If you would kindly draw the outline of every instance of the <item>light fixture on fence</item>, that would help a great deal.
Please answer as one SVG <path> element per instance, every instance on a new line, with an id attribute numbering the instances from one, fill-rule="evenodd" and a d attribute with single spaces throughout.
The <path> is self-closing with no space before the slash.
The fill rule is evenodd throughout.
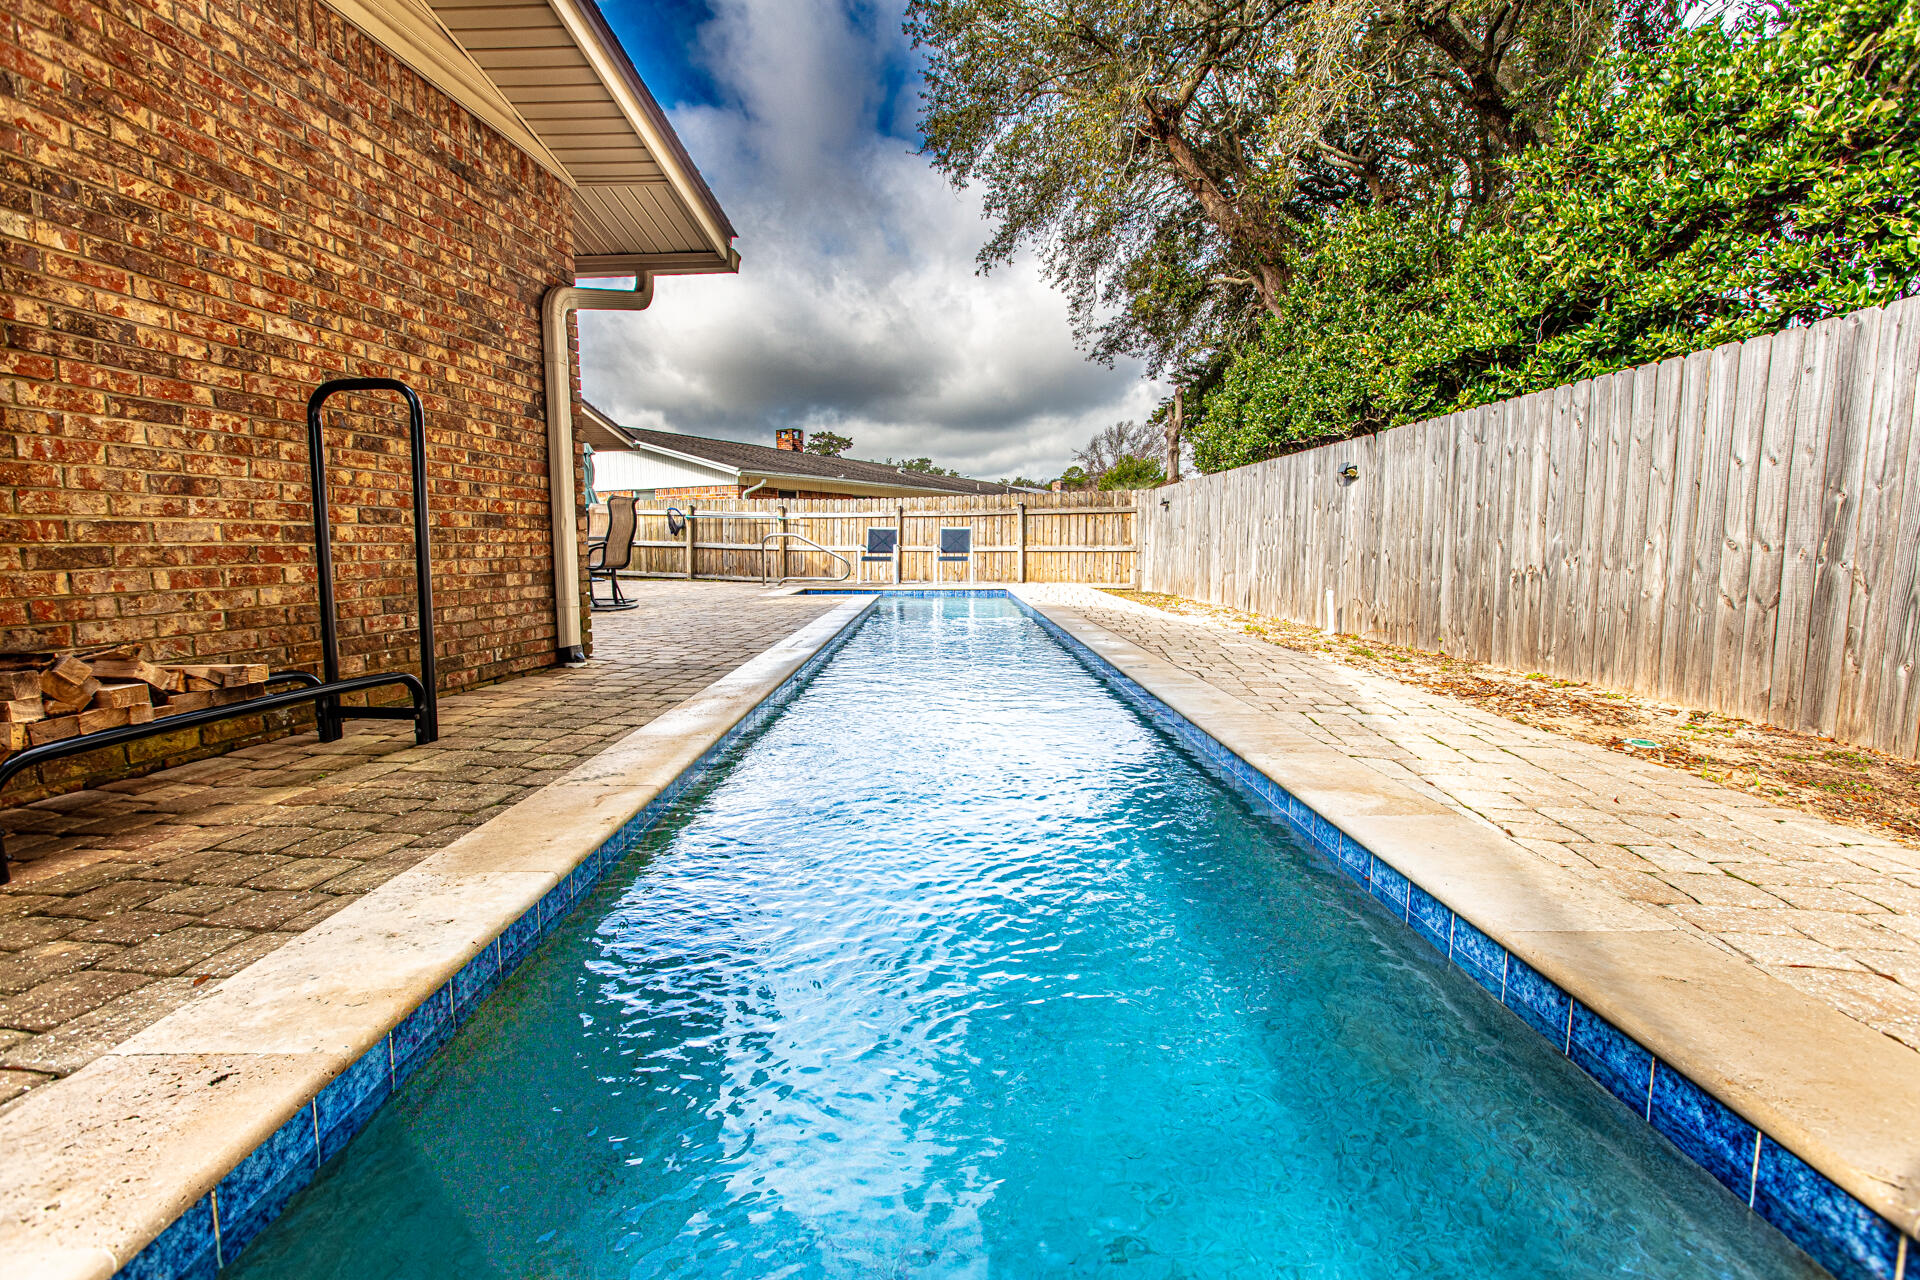
<path id="1" fill-rule="evenodd" d="M 1349 463 L 1340 470 L 1339 477 L 1343 480 L 1350 483 L 1357 480 L 1359 476 L 1359 470 L 1356 464 Z"/>
<path id="2" fill-rule="evenodd" d="M 1159 504 L 1163 510 L 1170 509 L 1170 500 L 1166 498 L 1161 498 Z"/>

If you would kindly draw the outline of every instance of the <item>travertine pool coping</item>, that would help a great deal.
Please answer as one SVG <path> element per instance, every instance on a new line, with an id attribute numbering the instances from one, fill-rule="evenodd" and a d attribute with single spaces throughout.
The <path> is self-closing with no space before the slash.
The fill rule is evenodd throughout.
<path id="1" fill-rule="evenodd" d="M 854 596 L 574 770 L 225 982 L 216 992 L 162 1020 L 72 1076 L 32 1092 L 0 1117 L 0 1270 L 8 1280 L 105 1280 L 206 1195 L 221 1179 L 550 891 L 807 662 L 864 614 L 874 597 Z"/>
<path id="2" fill-rule="evenodd" d="M 1036 612 L 1470 922 L 1822 1173 L 1909 1237 L 1920 1231 L 1920 1075 L 1912 1051 L 1741 960 L 1725 955 L 1640 905 L 1581 880 L 1437 802 L 1424 797 L 1322 743 L 1284 729 L 1281 722 L 1094 624 L 1076 610 L 1036 599 L 1016 586 L 1008 589 Z"/>

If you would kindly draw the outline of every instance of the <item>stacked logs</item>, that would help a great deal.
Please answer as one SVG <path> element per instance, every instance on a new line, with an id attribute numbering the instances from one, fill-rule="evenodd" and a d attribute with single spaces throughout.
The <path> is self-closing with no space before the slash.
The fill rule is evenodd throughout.
<path id="1" fill-rule="evenodd" d="M 183 664 L 149 662 L 141 645 L 123 645 L 91 651 L 0 654 L 0 759 L 18 750 L 123 725 L 141 724 L 182 712 L 249 699 L 264 693 L 268 670 L 266 664 Z"/>

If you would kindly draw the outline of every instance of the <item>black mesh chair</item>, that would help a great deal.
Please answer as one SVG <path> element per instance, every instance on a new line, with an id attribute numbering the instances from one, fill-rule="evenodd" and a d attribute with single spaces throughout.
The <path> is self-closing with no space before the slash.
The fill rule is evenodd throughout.
<path id="1" fill-rule="evenodd" d="M 885 562 L 892 565 L 898 545 L 898 530 L 890 527 L 870 527 L 866 532 L 866 552 L 860 557 L 862 562 Z"/>
<path id="2" fill-rule="evenodd" d="M 935 567 L 945 563 L 960 563 L 967 565 L 967 580 L 971 582 L 973 575 L 971 556 L 971 527 L 944 527 L 939 530 L 939 544 Z"/>
<path id="3" fill-rule="evenodd" d="M 637 524 L 635 497 L 630 496 L 614 496 L 609 499 L 609 520 L 607 537 L 589 541 L 588 565 L 590 606 L 594 611 L 614 611 L 636 608 L 640 602 L 625 598 L 619 587 L 618 572 L 630 566 Z M 611 599 L 604 601 L 593 594 L 593 583 L 601 580 L 608 581 Z"/>

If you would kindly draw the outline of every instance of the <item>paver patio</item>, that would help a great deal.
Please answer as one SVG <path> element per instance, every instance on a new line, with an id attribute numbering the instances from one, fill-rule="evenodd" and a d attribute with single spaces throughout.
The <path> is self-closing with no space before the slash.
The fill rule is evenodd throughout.
<path id="1" fill-rule="evenodd" d="M 1920 1050 L 1920 850 L 1781 807 L 1682 772 L 1527 727 L 1405 684 L 1264 642 L 1216 623 L 1173 615 L 1085 587 L 1043 586 L 1022 591 L 1078 609 L 1093 622 L 1253 706 L 1297 722 L 1293 726 L 1418 791 L 1499 829 L 1540 857 L 1593 878 L 1622 896 L 1656 906 L 1708 941 L 1911 1047 Z"/>
<path id="2" fill-rule="evenodd" d="M 410 725 L 348 720 L 346 738 L 328 745 L 304 734 L 131 780 L 0 811 L 10 850 L 22 863 L 0 895 L 0 1103 L 87 1062 L 580 763 L 840 602 L 823 597 L 766 598 L 758 588 L 731 583 L 644 583 L 642 609 L 595 617 L 593 660 L 442 699 L 440 740 L 423 748 L 412 745 Z"/>
<path id="3" fill-rule="evenodd" d="M 642 609 L 596 618 L 596 658 L 585 668 L 543 673 L 443 700 L 441 741 L 416 749 L 402 726 L 350 721 L 347 739 L 322 746 L 306 735 L 0 814 L 22 865 L 0 896 L 0 1101 L 77 1068 L 609 745 L 837 603 L 832 597 L 776 597 L 737 583 L 637 583 Z M 1082 610 L 1092 621 L 1417 790 L 1507 833 L 1531 852 L 1671 914 L 1698 935 L 1912 1048 L 1920 1048 L 1920 852 L 1650 764 L 1509 722 L 1412 687 L 1082 587 L 1028 586 L 1022 592 Z"/>

